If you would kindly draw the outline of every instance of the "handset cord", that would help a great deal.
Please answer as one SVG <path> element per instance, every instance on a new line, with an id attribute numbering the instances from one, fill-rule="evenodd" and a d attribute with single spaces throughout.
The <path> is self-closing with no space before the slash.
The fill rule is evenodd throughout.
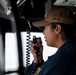
<path id="1" fill-rule="evenodd" d="M 27 35 L 26 38 L 27 36 L 26 42 L 27 40 L 26 45 L 26 67 L 25 74 L 27 74 L 26 71 L 28 67 L 30 64 L 30 37 L 31 39 L 30 35 L 31 37 L 30 31 L 31 33 L 31 26 L 30 22 L 26 19 L 28 23 L 29 27 L 30 28 L 26 30 Z"/>
<path id="2" fill-rule="evenodd" d="M 27 30 L 27 36 L 25 37 L 27 37 L 26 41 L 27 39 L 26 46 L 26 67 L 28 67 L 30 63 L 30 37 L 31 35 L 29 30 Z"/>

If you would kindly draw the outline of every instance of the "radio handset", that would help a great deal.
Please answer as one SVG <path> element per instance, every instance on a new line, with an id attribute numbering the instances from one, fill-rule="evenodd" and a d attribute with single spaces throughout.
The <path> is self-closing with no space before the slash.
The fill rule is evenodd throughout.
<path id="1" fill-rule="evenodd" d="M 42 42 L 41 37 L 35 38 L 37 37 L 33 38 L 33 42 L 34 44 L 38 43 L 42 44 Z M 36 50 L 36 54 L 38 54 L 40 50 L 40 47 L 36 46 L 34 46 L 35 50 Z"/>

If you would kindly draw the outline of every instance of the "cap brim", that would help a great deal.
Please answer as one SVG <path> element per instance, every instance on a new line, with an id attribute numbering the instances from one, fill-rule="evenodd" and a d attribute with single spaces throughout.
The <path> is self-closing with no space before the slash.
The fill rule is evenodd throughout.
<path id="1" fill-rule="evenodd" d="M 31 23 L 36 27 L 41 27 L 46 25 L 50 23 L 50 22 L 43 20 L 42 21 L 38 21 Z"/>

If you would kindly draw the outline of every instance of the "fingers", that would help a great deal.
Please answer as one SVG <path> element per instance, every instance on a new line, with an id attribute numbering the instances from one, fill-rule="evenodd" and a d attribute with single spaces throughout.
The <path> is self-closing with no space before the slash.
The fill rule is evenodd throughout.
<path id="1" fill-rule="evenodd" d="M 42 43 L 39 40 L 40 40 L 40 38 L 36 38 L 36 36 L 33 36 L 33 39 L 34 41 L 30 41 L 30 51 L 32 54 L 34 59 L 34 63 L 38 63 L 41 62 L 43 60 L 43 54 L 42 53 L 43 53 L 43 46 Z M 34 42 L 35 41 L 35 42 Z"/>
<path id="2" fill-rule="evenodd" d="M 34 49 L 34 45 L 33 41 L 30 41 L 30 51 L 35 58 L 36 56 L 36 50 Z"/>
<path id="3" fill-rule="evenodd" d="M 33 52 L 34 48 L 34 46 L 33 41 L 30 41 L 30 51 Z"/>
<path id="4" fill-rule="evenodd" d="M 34 45 L 33 41 L 30 41 L 30 46 L 34 46 Z"/>
<path id="5" fill-rule="evenodd" d="M 36 48 L 35 47 L 35 46 L 40 48 L 38 52 L 38 56 L 39 55 L 43 53 L 43 45 L 39 42 L 34 43 L 33 41 L 30 41 L 30 49 L 31 53 L 35 56 L 37 52 Z M 37 38 L 35 37 L 37 36 L 33 36 L 33 39 Z"/>

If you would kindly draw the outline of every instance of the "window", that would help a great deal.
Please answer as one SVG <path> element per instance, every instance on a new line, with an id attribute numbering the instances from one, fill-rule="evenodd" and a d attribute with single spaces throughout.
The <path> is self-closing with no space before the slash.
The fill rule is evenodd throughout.
<path id="1" fill-rule="evenodd" d="M 5 71 L 8 71 L 17 70 L 19 65 L 18 61 L 18 57 L 17 46 L 16 34 L 14 33 L 6 33 L 5 38 Z"/>

